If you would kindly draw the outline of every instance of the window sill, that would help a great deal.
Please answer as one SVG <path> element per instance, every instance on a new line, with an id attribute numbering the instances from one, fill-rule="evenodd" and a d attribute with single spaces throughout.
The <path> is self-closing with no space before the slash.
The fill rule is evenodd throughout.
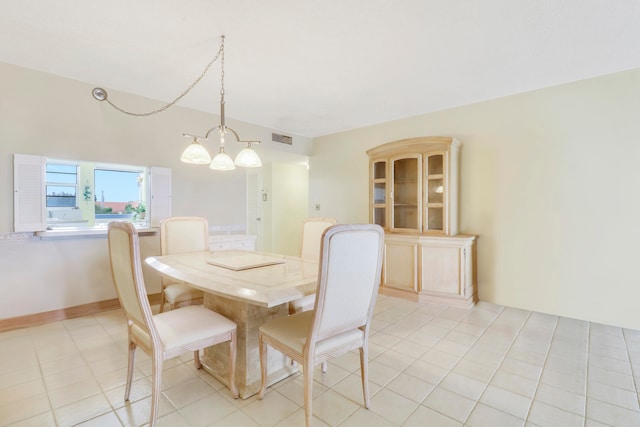
<path id="1" fill-rule="evenodd" d="M 42 238 L 67 237 L 101 236 L 107 236 L 107 227 L 98 227 L 86 228 L 80 227 L 58 227 L 53 229 L 44 231 L 39 231 L 35 233 L 36 236 Z M 139 235 L 153 235 L 158 232 L 158 228 L 143 226 L 140 227 L 136 226 Z"/>

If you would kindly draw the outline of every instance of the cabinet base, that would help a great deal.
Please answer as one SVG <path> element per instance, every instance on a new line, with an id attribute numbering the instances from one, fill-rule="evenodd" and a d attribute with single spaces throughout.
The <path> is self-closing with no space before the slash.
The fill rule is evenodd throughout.
<path id="1" fill-rule="evenodd" d="M 476 293 L 466 299 L 458 296 L 448 296 L 439 294 L 419 293 L 412 291 L 381 286 L 379 289 L 379 294 L 401 298 L 421 303 L 437 303 L 457 307 L 471 309 L 478 301 Z"/>

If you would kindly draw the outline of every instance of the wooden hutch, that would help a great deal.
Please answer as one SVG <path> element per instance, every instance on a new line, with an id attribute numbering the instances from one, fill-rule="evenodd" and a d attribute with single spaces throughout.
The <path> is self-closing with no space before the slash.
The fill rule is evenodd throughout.
<path id="1" fill-rule="evenodd" d="M 370 158 L 370 221 L 385 228 L 385 251 L 381 293 L 405 298 L 421 302 L 440 302 L 455 306 L 470 307 L 477 301 L 476 278 L 476 235 L 458 235 L 458 205 L 459 171 L 461 143 L 450 137 L 423 137 L 396 141 L 384 144 L 366 151 Z"/>

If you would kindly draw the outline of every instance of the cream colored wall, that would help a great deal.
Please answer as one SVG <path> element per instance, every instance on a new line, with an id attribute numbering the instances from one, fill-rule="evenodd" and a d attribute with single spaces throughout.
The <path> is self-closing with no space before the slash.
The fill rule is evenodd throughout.
<path id="1" fill-rule="evenodd" d="M 167 167 L 172 169 L 172 209 L 174 215 L 195 215 L 207 217 L 211 226 L 246 225 L 246 170 L 240 168 L 230 172 L 215 172 L 205 167 L 180 163 L 179 156 L 190 141 L 182 137 L 183 132 L 202 134 L 220 122 L 217 116 L 177 106 L 157 115 L 148 117 L 130 117 L 118 112 L 105 103 L 94 100 L 90 92 L 97 84 L 88 84 L 6 64 L 0 63 L 0 179 L 0 234 L 12 232 L 13 228 L 13 153 L 44 155 L 50 158 Z M 20 241 L 0 240 L 0 319 L 69 307 L 116 297 L 109 278 L 106 239 L 100 238 Z M 264 141 L 256 148 L 265 163 L 305 159 L 311 148 L 310 139 L 293 135 L 294 145 L 290 146 L 271 142 L 271 129 L 228 119 L 226 123 L 244 137 Z M 147 111 L 160 107 L 162 103 L 132 95 L 109 90 L 111 101 L 132 111 Z M 150 274 L 147 285 L 151 292 L 159 292 L 159 282 Z M 142 244 L 150 253 L 157 250 L 152 237 L 145 238 Z M 227 143 L 227 150 L 233 157 L 243 146 Z M 232 114 L 233 99 L 230 95 L 227 100 L 227 113 Z M 207 148 L 213 153 L 218 149 L 213 141 Z"/>
<path id="2" fill-rule="evenodd" d="M 383 124 L 315 139 L 310 168 L 310 208 L 320 202 L 322 216 L 335 216 L 342 222 L 368 222 L 368 159 L 364 151 L 379 144 L 405 138 L 430 135 L 454 136 L 463 142 L 461 160 L 460 232 L 478 234 L 478 280 L 480 300 L 608 324 L 640 329 L 637 306 L 640 296 L 637 241 L 640 237 L 640 140 L 640 69 L 625 72 Z"/>

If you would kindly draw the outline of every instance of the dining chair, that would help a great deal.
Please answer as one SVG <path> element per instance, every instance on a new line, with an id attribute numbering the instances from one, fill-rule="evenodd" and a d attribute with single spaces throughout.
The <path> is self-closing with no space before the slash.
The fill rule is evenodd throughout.
<path id="1" fill-rule="evenodd" d="M 278 350 L 302 366 L 306 425 L 310 427 L 312 415 L 312 390 L 314 366 L 359 348 L 364 403 L 365 409 L 370 407 L 368 384 L 368 340 L 371 320 L 381 277 L 384 233 L 380 226 L 373 224 L 357 225 L 335 225 L 325 231 L 322 238 L 321 254 L 315 304 L 312 310 L 268 321 L 260 327 L 258 336 L 261 371 L 261 387 L 257 398 L 264 399 L 267 377 L 267 345 Z"/>
<path id="2" fill-rule="evenodd" d="M 208 223 L 207 218 L 187 216 L 176 216 L 164 219 L 160 225 L 160 245 L 161 255 L 166 255 L 207 250 L 209 249 L 209 236 Z M 165 304 L 169 303 L 171 309 L 189 303 L 199 302 L 203 300 L 203 293 L 193 288 L 186 284 L 178 282 L 162 277 L 162 289 L 160 305 L 160 312 L 163 312 Z"/>
<path id="3" fill-rule="evenodd" d="M 336 219 L 332 218 L 317 217 L 306 219 L 303 224 L 302 242 L 300 254 L 300 257 L 308 260 L 319 261 L 320 253 L 321 240 L 323 232 L 329 227 L 336 224 Z M 311 294 L 290 302 L 289 305 L 289 313 L 293 314 L 313 309 L 315 298 L 315 294 Z"/>
<path id="4" fill-rule="evenodd" d="M 148 298 L 142 274 L 138 233 L 132 223 L 115 221 L 108 224 L 108 247 L 111 273 L 121 306 L 127 318 L 128 330 L 128 366 L 124 400 L 128 402 L 131 389 L 136 350 L 138 346 L 152 358 L 152 385 L 150 426 L 154 426 L 158 413 L 163 361 L 194 351 L 194 362 L 198 370 L 202 367 L 198 355 L 200 349 L 225 342 L 229 342 L 229 387 L 234 398 L 240 396 L 235 381 L 235 370 L 237 346 L 237 327 L 235 323 L 201 305 L 192 305 L 153 315 Z"/>

